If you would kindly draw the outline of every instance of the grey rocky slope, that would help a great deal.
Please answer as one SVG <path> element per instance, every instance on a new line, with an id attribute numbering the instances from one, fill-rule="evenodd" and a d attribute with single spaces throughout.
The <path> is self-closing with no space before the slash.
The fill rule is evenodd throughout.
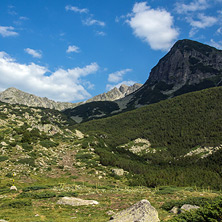
<path id="1" fill-rule="evenodd" d="M 73 108 L 79 104 L 68 103 L 64 102 L 56 102 L 45 97 L 39 97 L 32 94 L 27 93 L 12 87 L 11 87 L 0 93 L 0 101 L 12 104 L 20 104 L 35 107 L 41 107 L 59 110 L 63 110 L 69 108 Z"/>
<path id="2" fill-rule="evenodd" d="M 45 97 L 39 97 L 32 94 L 27 93 L 12 87 L 7 89 L 4 91 L 0 93 L 0 101 L 12 104 L 20 104 L 35 107 L 41 107 L 59 110 L 64 110 L 69 108 L 73 108 L 80 105 L 81 104 L 88 103 L 94 101 L 111 101 L 116 100 L 122 98 L 127 95 L 141 87 L 142 84 L 135 84 L 132 86 L 121 85 L 119 88 L 115 88 L 106 93 L 101 94 L 94 97 L 84 102 L 75 103 L 61 102 L 57 102 L 49 99 Z"/>
<path id="3" fill-rule="evenodd" d="M 74 121 L 77 116 L 79 120 L 85 121 L 97 118 L 102 118 L 125 111 L 131 110 L 148 104 L 154 103 L 186 93 L 216 86 L 222 86 L 222 51 L 207 45 L 191 40 L 186 39 L 176 42 L 169 52 L 165 55 L 151 71 L 148 79 L 144 85 L 134 92 L 116 101 L 107 103 L 90 103 L 78 106 L 72 110 L 69 110 L 68 115 L 73 116 Z"/>
<path id="4" fill-rule="evenodd" d="M 86 101 L 86 102 L 101 101 L 114 101 L 122 98 L 130 94 L 139 89 L 142 85 L 143 84 L 136 83 L 135 84 L 131 86 L 126 86 L 128 85 L 123 84 L 118 88 L 116 87 L 112 89 L 106 93 L 101 94 L 94 97 Z"/>

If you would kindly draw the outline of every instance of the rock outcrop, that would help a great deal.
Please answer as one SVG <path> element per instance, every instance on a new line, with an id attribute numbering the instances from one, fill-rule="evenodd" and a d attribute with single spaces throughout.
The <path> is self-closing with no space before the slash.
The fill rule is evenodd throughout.
<path id="1" fill-rule="evenodd" d="M 84 206 L 91 205 L 95 205 L 100 204 L 97 201 L 93 200 L 84 200 L 79 198 L 69 197 L 62 197 L 57 203 L 57 204 L 66 205 L 77 206 L 81 206 L 86 205 Z"/>
<path id="2" fill-rule="evenodd" d="M 85 103 L 96 101 L 114 101 L 122 98 L 134 92 L 139 89 L 142 85 L 143 84 L 136 83 L 135 84 L 131 86 L 126 86 L 128 85 L 123 84 L 118 88 L 116 87 L 112 89 L 106 93 L 105 93 L 95 96 L 92 98 L 86 101 Z"/>
<path id="3" fill-rule="evenodd" d="M 180 212 L 182 213 L 187 211 L 196 210 L 200 208 L 199 206 L 187 204 L 185 204 L 180 208 Z"/>
<path id="4" fill-rule="evenodd" d="M 110 221 L 115 222 L 136 222 L 134 221 L 141 222 L 156 222 L 160 221 L 158 217 L 158 213 L 156 209 L 152 206 L 148 200 L 142 200 L 140 201 L 129 208 L 122 211 L 118 213 L 111 217 Z"/>

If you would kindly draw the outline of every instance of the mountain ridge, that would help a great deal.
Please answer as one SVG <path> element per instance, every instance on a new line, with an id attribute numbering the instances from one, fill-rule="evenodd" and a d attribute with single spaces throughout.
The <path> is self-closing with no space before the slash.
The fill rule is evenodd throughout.
<path id="1" fill-rule="evenodd" d="M 49 109 L 64 110 L 70 108 L 74 108 L 82 104 L 83 104 L 95 101 L 114 101 L 114 100 L 122 98 L 127 95 L 133 92 L 142 86 L 142 84 L 135 83 L 134 85 L 130 86 L 122 85 L 118 88 L 116 87 L 105 93 L 103 93 L 93 97 L 90 99 L 83 102 L 74 103 L 66 102 L 57 102 L 46 97 L 40 97 L 33 94 L 27 93 L 13 87 L 11 87 L 0 93 L 0 101 L 13 104 L 19 104 L 36 107 L 51 108 Z"/>
<path id="2" fill-rule="evenodd" d="M 197 91 L 208 88 L 218 86 L 222 86 L 222 51 L 215 48 L 192 40 L 185 39 L 177 41 L 168 53 L 164 57 L 160 59 L 156 66 L 152 68 L 148 79 L 139 89 L 119 100 L 114 101 L 116 104 L 110 104 L 110 109 L 107 113 L 107 106 L 104 111 L 100 103 L 96 110 L 95 104 L 90 104 L 84 106 L 84 110 L 89 113 L 83 113 L 79 112 L 81 105 L 78 109 L 69 110 L 69 115 L 77 116 L 81 116 L 83 121 L 86 121 L 94 119 L 101 118 L 127 111 L 135 109 L 142 106 L 154 103 L 180 95 L 188 92 Z M 115 108 L 117 104 L 120 108 Z M 102 116 L 97 116 L 99 112 Z"/>

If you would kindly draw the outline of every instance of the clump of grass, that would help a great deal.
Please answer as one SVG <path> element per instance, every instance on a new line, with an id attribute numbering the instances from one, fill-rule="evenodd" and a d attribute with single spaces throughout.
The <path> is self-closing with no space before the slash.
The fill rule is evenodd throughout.
<path id="1" fill-rule="evenodd" d="M 180 188 L 171 186 L 162 186 L 164 187 L 160 187 L 158 191 L 156 191 L 156 194 L 164 194 L 162 195 L 167 194 L 172 194 L 177 191 L 181 189 Z"/>
<path id="2" fill-rule="evenodd" d="M 9 207 L 16 208 L 22 208 L 28 206 L 32 206 L 32 201 L 29 199 L 26 199 L 22 200 L 12 200 L 3 204 L 2 207 L 4 208 L 5 206 L 5 208 Z"/>

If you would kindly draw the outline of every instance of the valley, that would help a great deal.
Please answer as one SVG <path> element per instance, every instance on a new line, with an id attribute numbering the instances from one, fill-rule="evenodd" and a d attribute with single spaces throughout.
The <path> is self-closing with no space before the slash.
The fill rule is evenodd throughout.
<path id="1" fill-rule="evenodd" d="M 13 88 L 0 94 L 1 99 L 0 109 L 0 221 L 93 221 L 115 221 L 115 214 L 144 199 L 148 200 L 158 213 L 160 221 L 220 221 L 222 217 L 222 201 L 221 197 L 222 181 L 222 165 L 221 161 L 222 153 L 222 88 L 221 84 L 222 66 L 222 51 L 190 40 L 183 40 L 177 42 L 170 51 L 152 70 L 148 79 L 144 85 L 135 84 L 132 88 L 122 86 L 99 96 L 82 104 L 70 104 L 66 107 L 59 103 L 28 94 Z M 73 206 L 60 204 L 64 197 L 98 201 L 98 204 L 83 206 Z M 198 205 L 198 210 L 180 214 L 169 212 L 173 207 L 177 207 L 178 213 L 184 204 Z M 114 219 L 110 220 L 113 215 Z"/>

